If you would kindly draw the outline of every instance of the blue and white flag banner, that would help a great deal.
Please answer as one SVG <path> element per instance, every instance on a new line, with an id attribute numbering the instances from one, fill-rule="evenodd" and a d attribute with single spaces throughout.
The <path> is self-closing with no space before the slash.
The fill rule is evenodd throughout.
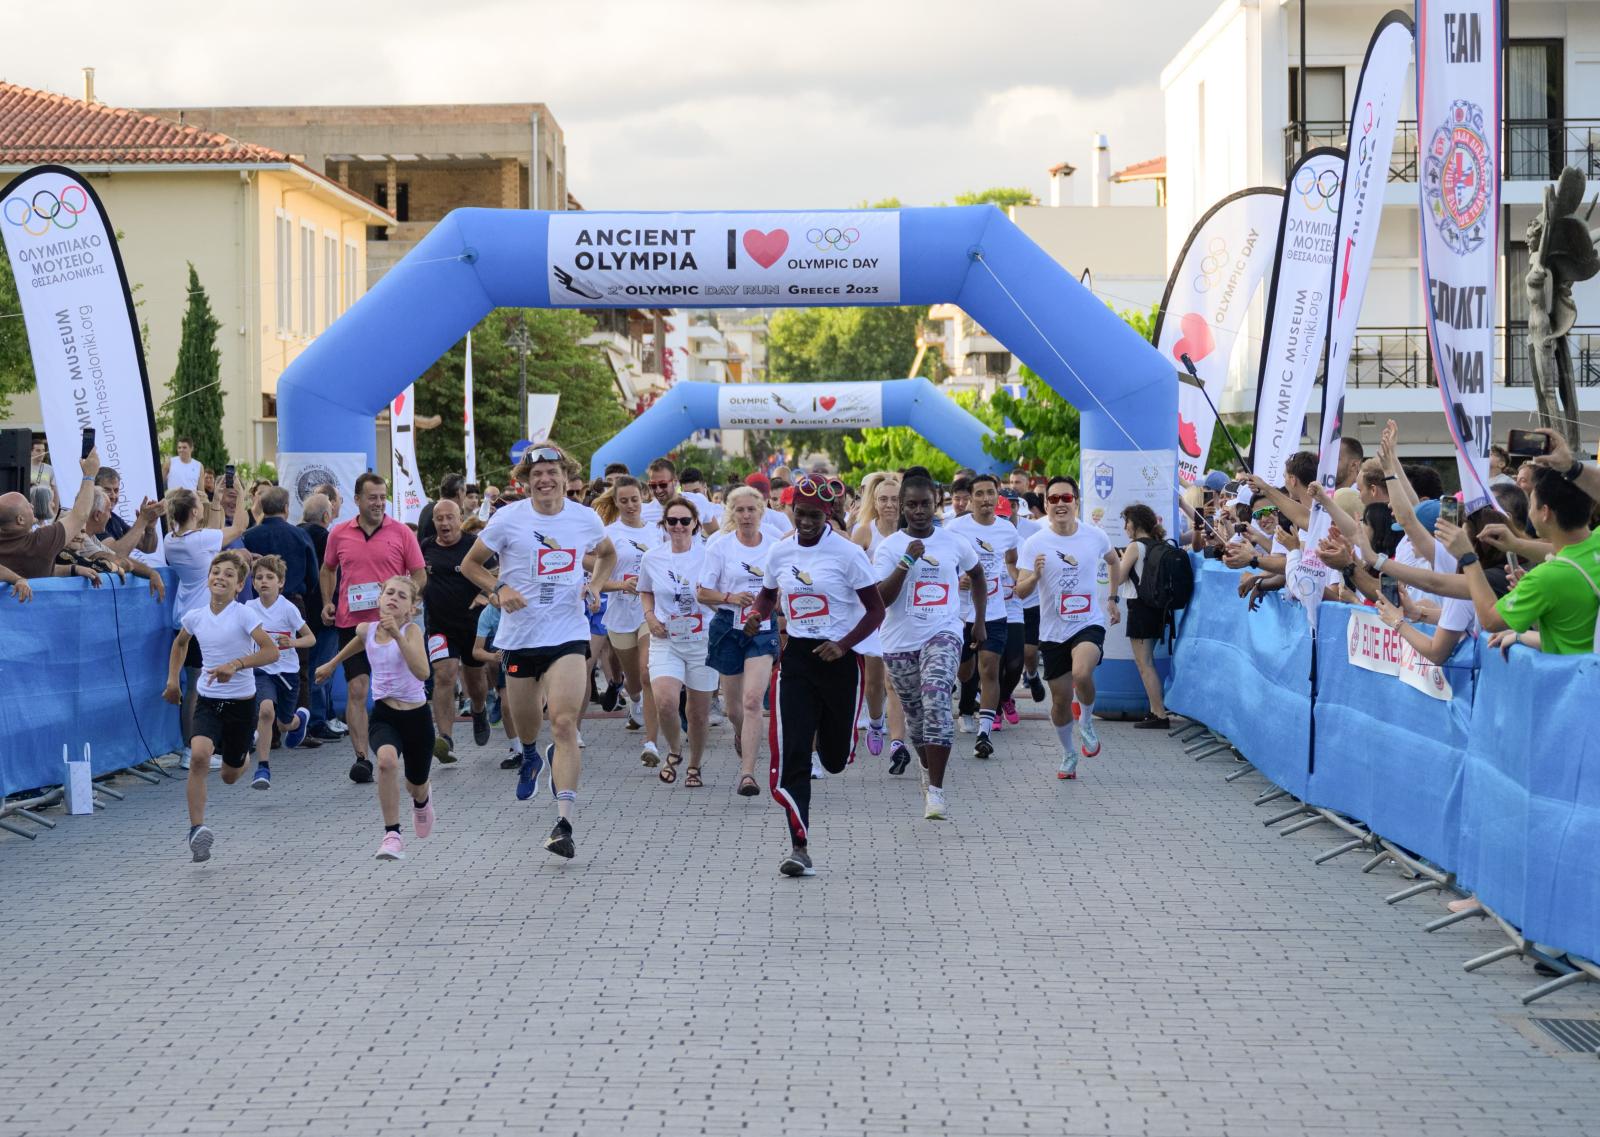
<path id="1" fill-rule="evenodd" d="M 1499 244 L 1501 121 L 1501 45 L 1500 0 L 1416 0 L 1421 216 L 1421 259 L 1429 342 L 1449 432 L 1454 441 L 1467 513 L 1493 501 L 1488 486 L 1488 455 L 1492 437 L 1492 389 Z"/>

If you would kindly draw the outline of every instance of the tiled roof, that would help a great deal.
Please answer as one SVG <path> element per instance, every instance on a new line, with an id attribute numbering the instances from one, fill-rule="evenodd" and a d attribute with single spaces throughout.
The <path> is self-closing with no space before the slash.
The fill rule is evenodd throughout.
<path id="1" fill-rule="evenodd" d="M 0 82 L 0 164 L 221 164 L 244 163 L 279 164 L 291 161 L 287 154 L 137 112 Z"/>
<path id="2" fill-rule="evenodd" d="M 1114 183 L 1155 178 L 1164 178 L 1166 174 L 1166 158 L 1163 156 L 1132 165 L 1114 173 L 1111 179 Z"/>

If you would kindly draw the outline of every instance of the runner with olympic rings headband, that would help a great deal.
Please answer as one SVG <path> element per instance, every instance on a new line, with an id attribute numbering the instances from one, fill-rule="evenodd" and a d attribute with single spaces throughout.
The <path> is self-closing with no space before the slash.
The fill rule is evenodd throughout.
<path id="1" fill-rule="evenodd" d="M 557 821 L 543 847 L 568 860 L 576 855 L 572 822 L 582 767 L 576 727 L 588 695 L 588 612 L 598 609 L 601 585 L 611 578 L 616 553 L 596 512 L 566 498 L 566 458 L 556 445 L 530 447 L 513 473 L 529 496 L 494 513 L 461 569 L 503 612 L 495 641 L 507 664 L 507 696 L 524 752 L 515 796 L 522 801 L 534 796 L 548 763 L 558 810 Z M 541 755 L 537 745 L 540 723 L 547 711 L 554 743 Z M 499 556 L 499 577 L 484 566 L 491 553 Z M 584 557 L 594 553 L 593 573 L 585 580 Z"/>
<path id="2" fill-rule="evenodd" d="M 841 774 L 853 755 L 864 684 L 863 656 L 881 653 L 876 631 L 884 617 L 884 604 L 866 553 L 829 526 L 829 507 L 842 499 L 846 489 L 840 481 L 803 475 L 794 484 L 795 539 L 781 541 L 769 558 L 761 591 L 743 629 L 753 637 L 782 600 L 789 634 L 773 678 L 769 786 L 775 800 L 784 806 L 792 847 L 778 871 L 792 877 L 815 875 L 815 868 L 809 852 L 812 742 L 814 738 L 822 766 L 831 774 Z"/>

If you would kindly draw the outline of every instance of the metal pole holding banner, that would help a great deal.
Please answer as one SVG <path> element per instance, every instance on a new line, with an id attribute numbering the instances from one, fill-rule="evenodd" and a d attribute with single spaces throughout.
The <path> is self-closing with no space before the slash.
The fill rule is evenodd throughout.
<path id="1" fill-rule="evenodd" d="M 1198 387 L 1203 395 L 1217 422 L 1222 429 L 1242 468 L 1250 473 L 1250 466 L 1228 427 L 1206 389 L 1204 382 L 1199 377 L 1193 362 L 1188 354 L 1184 353 L 1180 356 L 1190 380 L 1186 385 Z"/>

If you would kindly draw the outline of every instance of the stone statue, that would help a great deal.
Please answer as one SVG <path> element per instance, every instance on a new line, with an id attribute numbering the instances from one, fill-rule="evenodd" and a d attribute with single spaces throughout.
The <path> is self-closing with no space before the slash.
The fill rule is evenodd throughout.
<path id="1" fill-rule="evenodd" d="M 1571 166 L 1564 168 L 1555 184 L 1544 187 L 1543 206 L 1526 228 L 1530 267 L 1525 279 L 1529 308 L 1528 345 L 1541 424 L 1563 434 L 1575 452 L 1581 452 L 1576 388 L 1571 352 L 1567 337 L 1576 322 L 1577 313 L 1571 290 L 1574 283 L 1591 279 L 1600 272 L 1600 255 L 1595 246 L 1600 233 L 1587 228 L 1594 205 L 1580 218 L 1579 213 L 1587 187 L 1584 174 Z"/>

